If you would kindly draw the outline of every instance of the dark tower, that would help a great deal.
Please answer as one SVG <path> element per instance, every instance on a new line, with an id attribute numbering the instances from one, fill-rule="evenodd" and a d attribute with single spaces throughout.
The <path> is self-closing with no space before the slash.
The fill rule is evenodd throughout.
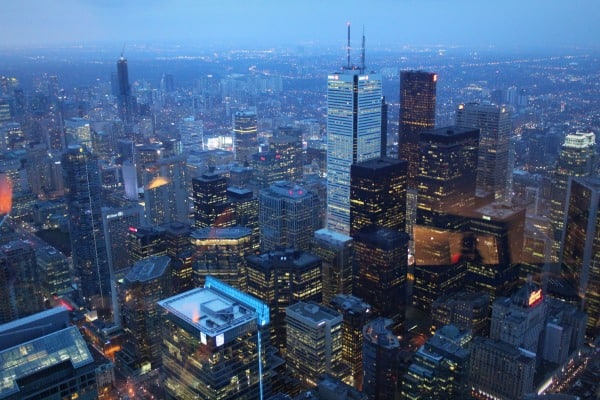
<path id="1" fill-rule="evenodd" d="M 132 123 L 132 105 L 133 105 L 128 75 L 128 66 L 127 61 L 122 54 L 117 63 L 118 103 L 119 115 L 123 123 Z"/>
<path id="2" fill-rule="evenodd" d="M 111 277 L 103 225 L 101 202 L 101 182 L 98 161 L 85 147 L 75 145 L 69 147 L 62 160 L 64 175 L 64 184 L 66 196 L 73 261 L 74 268 L 80 280 L 80 288 L 85 306 L 95 309 L 107 316 L 111 311 Z"/>
<path id="3" fill-rule="evenodd" d="M 398 153 L 400 159 L 408 160 L 408 187 L 412 189 L 417 187 L 417 179 L 419 165 L 418 152 L 419 134 L 424 130 L 433 128 L 435 124 L 436 90 L 437 74 L 423 71 L 402 71 L 400 79 L 400 107 L 399 130 L 399 146 Z"/>

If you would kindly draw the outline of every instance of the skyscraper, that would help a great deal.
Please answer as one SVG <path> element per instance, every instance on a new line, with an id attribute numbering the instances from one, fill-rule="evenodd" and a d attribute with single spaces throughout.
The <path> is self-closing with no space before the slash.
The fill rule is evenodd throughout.
<path id="1" fill-rule="evenodd" d="M 417 183 L 416 179 L 419 172 L 419 132 L 435 127 L 435 115 L 437 74 L 429 72 L 412 70 L 400 72 L 400 113 L 398 147 L 399 158 L 408 161 L 408 187 L 416 190 Z"/>
<path id="2" fill-rule="evenodd" d="M 318 208 L 319 202 L 316 194 L 290 182 L 279 182 L 259 192 L 259 224 L 262 251 L 271 251 L 280 248 L 292 248 L 307 251 L 315 230 L 319 229 Z"/>
<path id="3" fill-rule="evenodd" d="M 374 230 L 366 228 L 355 234 L 355 255 L 358 266 L 358 275 L 356 283 L 355 294 L 373 307 L 374 315 L 393 319 L 394 323 L 398 324 L 404 322 L 404 311 L 406 292 L 406 281 L 408 257 L 408 235 L 404 232 L 383 228 Z"/>
<path id="4" fill-rule="evenodd" d="M 448 214 L 457 213 L 474 205 L 475 201 L 475 190 L 478 150 L 479 130 L 471 128 L 447 127 L 430 130 L 420 132 L 418 157 L 419 161 L 417 181 L 418 185 L 418 195 L 417 224 L 441 228 L 448 228 L 452 219 Z"/>
<path id="5" fill-rule="evenodd" d="M 364 68 L 364 56 L 363 65 L 359 68 L 351 67 L 348 53 L 348 64 L 345 69 L 328 75 L 327 96 L 327 228 L 348 235 L 350 228 L 350 169 L 352 164 L 380 157 L 381 155 L 382 80 L 379 74 L 367 73 Z"/>
<path id="6" fill-rule="evenodd" d="M 560 260 L 564 273 L 574 286 L 581 300 L 584 311 L 588 314 L 587 329 L 588 334 L 596 335 L 600 329 L 600 264 L 598 260 L 600 253 L 600 245 L 597 238 L 600 233 L 600 179 L 596 177 L 572 178 L 569 184 L 566 209 L 565 230 Z"/>
<path id="7" fill-rule="evenodd" d="M 192 178 L 192 194 L 194 209 L 194 225 L 196 228 L 219 227 L 224 227 L 231 226 L 235 223 L 234 219 L 233 210 L 228 204 L 227 187 L 226 179 L 213 171 L 209 171 L 201 176 Z"/>
<path id="8" fill-rule="evenodd" d="M 209 276 L 203 288 L 197 288 L 158 302 L 164 314 L 161 332 L 162 344 L 162 358 L 165 377 L 164 383 L 168 399 L 199 398 L 214 400 L 250 400 L 267 398 L 270 394 L 270 383 L 266 352 L 268 343 L 269 309 L 265 304 L 252 296 L 237 290 Z"/>
<path id="9" fill-rule="evenodd" d="M 111 313 L 111 272 L 109 267 L 108 256 L 103 226 L 101 202 L 101 186 L 99 168 L 97 160 L 86 148 L 79 146 L 70 146 L 63 157 L 62 163 L 63 167 L 70 236 L 74 269 L 78 275 L 80 290 L 86 307 L 97 309 L 106 316 Z"/>
<path id="10" fill-rule="evenodd" d="M 476 128 L 480 129 L 477 169 L 477 188 L 478 196 L 492 195 L 496 200 L 507 200 L 510 188 L 509 184 L 513 166 L 510 162 L 510 145 L 512 130 L 512 116 L 511 111 L 508 107 L 488 104 L 468 103 L 459 105 L 456 114 L 456 126 L 466 128 Z"/>
<path id="11" fill-rule="evenodd" d="M 117 77 L 118 91 L 117 96 L 119 115 L 124 124 L 133 122 L 133 109 L 132 111 L 133 103 L 131 93 L 131 87 L 129 81 L 127 60 L 122 55 L 117 63 Z"/>
<path id="12" fill-rule="evenodd" d="M 384 318 L 378 318 L 369 322 L 363 329 L 364 340 L 363 345 L 363 367 L 364 375 L 363 390 L 368 396 L 369 400 L 384 400 L 395 399 L 399 392 L 398 383 L 401 377 L 400 344 L 397 336 L 393 334 L 391 330 L 392 320 Z"/>
<path id="13" fill-rule="evenodd" d="M 354 234 L 363 228 L 375 226 L 388 228 L 400 231 L 404 231 L 406 227 L 406 171 L 407 165 L 406 161 L 387 158 L 378 158 L 351 165 L 350 207 L 350 235 Z"/>
<path id="14" fill-rule="evenodd" d="M 253 154 L 258 152 L 257 123 L 257 116 L 255 111 L 248 110 L 244 111 L 239 111 L 234 114 L 233 121 L 234 143 L 236 156 L 236 160 L 241 166 L 250 161 Z"/>
<path id="15" fill-rule="evenodd" d="M 297 377 L 308 387 L 315 386 L 320 376 L 326 373 L 342 379 L 345 373 L 342 362 L 342 316 L 337 311 L 313 302 L 307 303 L 301 301 L 286 308 L 286 346 L 287 350 L 286 359 L 293 375 Z"/>
<path id="16" fill-rule="evenodd" d="M 295 251 L 289 249 L 284 251 L 275 251 L 247 257 L 246 261 L 248 293 L 260 299 L 269 306 L 271 313 L 271 324 L 272 331 L 271 338 L 273 345 L 279 348 L 285 346 L 285 311 L 287 307 L 299 301 L 309 301 L 322 302 L 322 280 L 321 275 L 322 263 L 320 258 L 310 253 Z"/>
<path id="17" fill-rule="evenodd" d="M 559 249 L 564 227 L 565 205 L 568 183 L 570 177 L 583 177 L 592 175 L 594 171 L 596 159 L 596 144 L 594 132 L 577 132 L 575 133 L 566 135 L 559 157 L 556 164 L 552 181 L 551 204 L 551 220 L 555 243 L 555 248 Z"/>
<path id="18" fill-rule="evenodd" d="M 328 304 L 337 294 L 352 295 L 353 282 L 354 250 L 353 241 L 351 237 L 326 229 L 320 229 L 315 231 L 313 239 L 310 246 L 310 252 L 318 256 L 322 259 L 323 267 L 323 303 Z"/>

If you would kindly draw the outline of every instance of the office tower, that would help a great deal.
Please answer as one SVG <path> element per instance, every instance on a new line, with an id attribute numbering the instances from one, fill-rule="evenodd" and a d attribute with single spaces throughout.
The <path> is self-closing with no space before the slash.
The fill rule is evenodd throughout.
<path id="1" fill-rule="evenodd" d="M 207 275 L 210 275 L 239 290 L 246 291 L 246 266 L 245 257 L 252 254 L 252 233 L 249 228 L 241 227 L 232 227 L 228 228 L 204 228 L 193 231 L 190 236 L 193 252 L 193 279 L 195 287 L 203 286 Z"/>
<path id="2" fill-rule="evenodd" d="M 547 318 L 542 341 L 543 345 L 538 354 L 545 360 L 549 361 L 558 365 L 563 365 L 568 361 L 568 357 L 580 349 L 584 346 L 587 317 L 585 313 L 579 310 L 578 306 L 556 299 L 546 297 L 546 303 L 548 307 Z"/>
<path id="3" fill-rule="evenodd" d="M 509 162 L 510 143 L 512 131 L 512 114 L 509 108 L 502 106 L 473 103 L 459 104 L 456 114 L 456 126 L 466 128 L 476 128 L 480 130 L 477 169 L 477 188 L 478 196 L 483 197 L 490 195 L 497 200 L 509 200 L 509 177 L 512 173 L 513 166 Z"/>
<path id="4" fill-rule="evenodd" d="M 555 242 L 555 249 L 559 249 L 564 227 L 565 207 L 569 177 L 584 177 L 592 175 L 595 171 L 596 155 L 595 135 L 591 132 L 577 132 L 575 133 L 566 135 L 554 172 L 552 179 L 551 204 L 551 221 L 553 232 L 553 238 Z"/>
<path id="5" fill-rule="evenodd" d="M 416 225 L 413 230 L 415 250 L 414 257 L 412 295 L 412 304 L 421 310 L 429 312 L 431 305 L 438 297 L 459 291 L 464 283 L 464 278 L 467 271 L 467 262 L 462 258 L 463 242 L 464 233 L 420 225 Z"/>
<path id="6" fill-rule="evenodd" d="M 364 337 L 363 348 L 363 369 L 364 373 L 363 388 L 363 392 L 368 395 L 369 400 L 383 400 L 394 399 L 399 394 L 398 387 L 398 383 L 401 379 L 400 362 L 400 350 L 398 338 L 390 329 L 394 321 L 384 318 L 376 318 L 363 327 L 363 333 Z"/>
<path id="7" fill-rule="evenodd" d="M 491 319 L 490 338 L 502 341 L 524 349 L 533 353 L 537 353 L 541 333 L 544 327 L 547 311 L 547 307 L 544 301 L 544 295 L 541 288 L 529 281 L 509 298 L 505 297 L 499 297 L 493 302 Z"/>
<path id="8" fill-rule="evenodd" d="M 69 262 L 66 256 L 55 248 L 51 246 L 44 246 L 35 249 L 37 263 L 42 291 L 45 296 L 49 297 L 53 295 L 60 296 L 72 290 L 72 281 L 69 268 Z"/>
<path id="9" fill-rule="evenodd" d="M 104 232 L 108 256 L 109 265 L 112 271 L 117 275 L 124 269 L 131 267 L 133 261 L 128 258 L 127 237 L 129 233 L 129 228 L 140 226 L 144 218 L 143 207 L 137 204 L 132 205 L 117 209 L 105 207 L 102 208 L 102 213 Z"/>
<path id="10" fill-rule="evenodd" d="M 466 287 L 470 291 L 476 292 L 483 291 L 488 293 L 492 302 L 498 296 L 509 296 L 518 283 L 518 266 L 521 261 L 525 215 L 525 209 L 496 203 L 491 203 L 466 213 L 466 232 L 463 239 L 462 257 L 467 263 Z"/>
<path id="11" fill-rule="evenodd" d="M 4 300 L 0 301 L 0 323 L 6 323 L 38 312 L 44 309 L 42 289 L 33 243 L 23 240 L 14 240 L 0 246 L 0 297 Z"/>
<path id="12" fill-rule="evenodd" d="M 131 93 L 131 89 L 129 81 L 127 60 L 121 54 L 121 56 L 117 63 L 117 85 L 118 91 L 116 95 L 120 119 L 122 120 L 124 124 L 131 123 L 133 122 L 133 99 Z"/>
<path id="13" fill-rule="evenodd" d="M 189 202 L 188 176 L 185 156 L 180 154 L 169 155 L 167 150 L 163 149 L 161 152 L 161 157 L 157 161 L 143 164 L 144 199 L 146 214 L 146 222 L 153 225 L 158 225 L 174 221 L 185 222 L 189 220 Z"/>
<path id="14" fill-rule="evenodd" d="M 492 398 L 502 400 L 520 399 L 523 395 L 534 391 L 534 376 L 536 368 L 536 355 L 528 351 L 498 340 L 481 337 L 473 337 L 470 347 L 471 355 L 469 371 L 469 383 L 471 387 L 471 394 L 473 398 L 482 400 Z"/>
<path id="15" fill-rule="evenodd" d="M 340 380 L 326 374 L 320 377 L 316 387 L 300 394 L 295 399 L 301 399 L 328 400 L 368 400 L 367 395 Z M 268 400 L 291 400 L 283 394 L 282 397 L 273 397 Z"/>
<path id="16" fill-rule="evenodd" d="M 352 69 L 349 61 L 346 69 L 328 75 L 327 90 L 327 228 L 340 233 L 348 235 L 350 230 L 350 169 L 352 164 L 380 157 L 381 153 L 381 112 L 382 80 L 379 74 L 364 72 L 364 57 L 362 68 Z"/>
<path id="17" fill-rule="evenodd" d="M 97 159 L 86 148 L 79 146 L 70 146 L 63 156 L 62 162 L 69 222 L 69 228 L 73 262 L 74 269 L 79 280 L 79 286 L 84 305 L 89 308 L 98 310 L 100 314 L 106 317 L 110 314 L 112 293 L 111 284 L 111 276 L 102 219 L 100 174 Z"/>
<path id="18" fill-rule="evenodd" d="M 400 111 L 398 149 L 399 158 L 408 161 L 408 188 L 417 189 L 417 177 L 419 173 L 419 140 L 420 132 L 435 127 L 435 115 L 437 74 L 423 71 L 408 70 L 410 71 L 401 71 L 400 80 Z"/>
<path id="19" fill-rule="evenodd" d="M 235 399 L 246 400 L 263 399 L 270 395 L 269 367 L 266 363 L 266 351 L 268 343 L 269 309 L 264 303 L 209 276 L 204 287 L 194 289 L 158 302 L 159 306 L 164 313 L 161 332 L 161 344 L 165 391 L 167 399 L 195 398 L 231 400 Z"/>
<path id="20" fill-rule="evenodd" d="M 285 180 L 293 182 L 298 182 L 302 179 L 303 171 L 302 172 L 303 165 L 302 160 L 303 154 L 303 149 L 301 137 L 284 136 L 280 135 L 279 136 L 270 138 L 269 141 L 269 152 L 273 153 L 277 162 L 277 168 L 281 171 L 283 176 L 282 180 Z"/>
<path id="21" fill-rule="evenodd" d="M 431 130 L 421 131 L 419 141 L 419 161 L 417 181 L 418 189 L 418 195 L 417 224 L 445 228 L 450 227 L 452 222 L 448 220 L 448 214 L 455 214 L 474 205 L 475 201 L 475 188 L 478 152 L 479 130 L 470 128 L 448 127 Z"/>
<path id="22" fill-rule="evenodd" d="M 0 349 L 0 369 L 3 380 L 0 386 L 0 398 L 9 400 L 26 399 L 39 399 L 74 398 L 86 400 L 98 399 L 98 386 L 96 370 L 107 364 L 108 360 L 96 362 L 80 332 L 76 326 L 69 326 L 68 313 L 65 308 L 59 307 L 21 319 L 0 326 L 0 335 L 4 344 Z"/>
<path id="23" fill-rule="evenodd" d="M 252 251 L 255 252 L 259 251 L 260 243 L 260 231 L 258 218 L 259 208 L 258 198 L 251 189 L 240 187 L 229 187 L 227 190 L 228 200 L 234 214 L 236 225 L 248 228 L 252 231 Z"/>
<path id="24" fill-rule="evenodd" d="M 152 256 L 158 256 L 166 254 L 165 232 L 163 228 L 153 226 L 149 227 L 144 227 L 130 226 L 127 231 L 127 235 L 125 240 L 127 252 L 127 262 L 130 266 L 142 259 Z"/>
<path id="25" fill-rule="evenodd" d="M 382 96 L 381 101 L 381 144 L 380 157 L 387 157 L 388 132 L 388 105 L 385 100 L 385 96 Z"/>
<path id="26" fill-rule="evenodd" d="M 286 354 L 287 366 L 293 375 L 300 379 L 303 385 L 313 388 L 322 374 L 328 374 L 343 379 L 345 372 L 342 360 L 342 317 L 337 311 L 313 302 L 305 302 L 301 301 L 287 307 L 285 320 L 286 324 Z"/>
<path id="27" fill-rule="evenodd" d="M 587 331 L 588 335 L 596 335 L 600 327 L 600 265 L 596 262 L 596 258 L 600 251 L 596 238 L 600 231 L 599 215 L 600 193 L 600 179 L 589 177 L 587 178 L 572 178 L 569 184 L 567 202 L 563 245 L 562 245 L 560 261 L 563 273 L 574 287 L 579 295 L 583 309 L 588 314 Z"/>
<path id="28" fill-rule="evenodd" d="M 227 183 L 225 177 L 219 175 L 212 170 L 197 177 L 192 178 L 192 194 L 194 209 L 194 227 L 200 229 L 200 228 L 215 227 L 221 228 L 235 225 L 235 217 L 233 211 L 228 202 L 227 189 Z"/>
<path id="29" fill-rule="evenodd" d="M 91 150 L 92 150 L 92 133 L 90 123 L 88 119 L 74 117 L 65 120 L 65 127 L 66 141 L 67 145 L 79 145 L 84 146 Z"/>
<path id="30" fill-rule="evenodd" d="M 236 160 L 240 165 L 250 162 L 252 155 L 258 152 L 257 123 L 257 115 L 255 111 L 247 110 L 243 111 L 239 111 L 234 114 L 233 121 L 234 146 L 235 150 Z"/>
<path id="31" fill-rule="evenodd" d="M 322 259 L 323 269 L 323 304 L 329 304 L 334 297 L 338 294 L 352 295 L 353 282 L 354 252 L 353 241 L 351 237 L 326 229 L 318 229 L 314 234 L 310 247 L 310 252 L 316 255 Z"/>
<path id="32" fill-rule="evenodd" d="M 284 251 L 275 251 L 247 257 L 246 261 L 248 293 L 260 299 L 269 306 L 271 314 L 271 338 L 273 345 L 279 348 L 283 348 L 286 342 L 285 335 L 285 308 L 300 301 L 311 301 L 320 302 L 322 298 L 322 264 L 321 259 L 310 253 L 294 251 L 289 249 Z"/>
<path id="33" fill-rule="evenodd" d="M 472 332 L 473 336 L 488 336 L 490 319 L 489 316 L 489 294 L 482 292 L 470 292 L 462 291 L 438 297 L 432 304 L 431 308 L 432 326 L 431 330 L 434 332 L 446 325 L 452 324 L 461 330 L 468 330 Z"/>
<path id="34" fill-rule="evenodd" d="M 371 318 L 371 306 L 361 300 L 357 297 L 347 294 L 337 294 L 331 300 L 329 304 L 339 312 L 343 316 L 342 329 L 342 360 L 350 369 L 351 381 L 352 385 L 362 391 L 363 373 L 363 358 L 362 354 L 363 348 L 363 328 Z"/>
<path id="35" fill-rule="evenodd" d="M 350 182 L 350 231 L 351 235 L 366 227 L 382 227 L 405 232 L 406 226 L 406 179 L 407 161 L 388 158 L 378 158 L 351 165 Z"/>
<path id="36" fill-rule="evenodd" d="M 189 224 L 177 221 L 173 222 L 167 223 L 160 225 L 160 228 L 164 229 L 165 235 L 164 233 L 165 242 L 167 249 L 167 255 L 174 259 L 178 257 L 181 253 L 185 253 L 193 249 L 190 241 L 190 237 L 192 230 Z"/>
<path id="37" fill-rule="evenodd" d="M 200 151 L 204 151 L 204 130 L 203 121 L 192 116 L 183 118 L 179 123 L 179 132 L 182 140 L 182 144 L 186 149 Z"/>
<path id="38" fill-rule="evenodd" d="M 259 222 L 261 246 L 261 251 L 268 251 L 289 247 L 298 250 L 308 250 L 311 239 L 315 231 L 319 228 L 318 211 L 318 199 L 316 194 L 302 187 L 290 182 L 279 182 L 259 192 Z"/>
<path id="39" fill-rule="evenodd" d="M 404 319 L 404 311 L 406 292 L 406 281 L 408 257 L 408 237 L 406 233 L 384 228 L 375 230 L 363 229 L 354 236 L 355 246 L 355 257 L 358 267 L 355 295 L 372 306 L 374 315 L 393 319 L 395 324 L 403 323 Z"/>
<path id="40" fill-rule="evenodd" d="M 156 302 L 171 295 L 171 258 L 164 256 L 152 256 L 135 262 L 125 277 L 119 284 L 118 289 L 123 328 L 127 335 L 127 342 L 132 345 L 136 359 L 136 364 L 142 369 L 154 369 L 162 364 L 160 346 L 160 313 Z"/>
<path id="41" fill-rule="evenodd" d="M 417 350 L 409 367 L 402 380 L 402 398 L 420 400 L 471 399 L 468 383 L 468 370 L 470 354 L 467 344 L 471 339 L 471 331 L 461 331 L 451 324 L 443 327 L 429 339 Z"/>

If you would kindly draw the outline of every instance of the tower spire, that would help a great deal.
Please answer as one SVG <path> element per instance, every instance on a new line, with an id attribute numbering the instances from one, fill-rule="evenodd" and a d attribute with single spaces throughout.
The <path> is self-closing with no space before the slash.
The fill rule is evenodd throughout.
<path id="1" fill-rule="evenodd" d="M 350 36 L 350 22 L 347 22 L 347 69 L 351 69 L 350 54 L 351 47 Z"/>

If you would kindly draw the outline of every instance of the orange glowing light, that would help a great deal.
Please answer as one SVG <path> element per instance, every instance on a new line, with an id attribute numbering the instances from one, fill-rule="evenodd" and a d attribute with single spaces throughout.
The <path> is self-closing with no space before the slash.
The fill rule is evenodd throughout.
<path id="1" fill-rule="evenodd" d="M 541 289 L 537 289 L 539 290 L 533 292 L 530 294 L 528 304 L 530 307 L 536 304 L 540 301 L 542 300 L 542 291 Z"/>
<path id="2" fill-rule="evenodd" d="M 165 185 L 169 183 L 169 181 L 167 178 L 159 176 L 159 177 L 154 178 L 148 185 L 146 188 L 148 190 L 154 189 L 161 186 Z"/>
<path id="3" fill-rule="evenodd" d="M 5 174 L 0 174 L 0 214 L 6 214 L 10 212 L 12 207 L 12 184 L 9 178 Z"/>

